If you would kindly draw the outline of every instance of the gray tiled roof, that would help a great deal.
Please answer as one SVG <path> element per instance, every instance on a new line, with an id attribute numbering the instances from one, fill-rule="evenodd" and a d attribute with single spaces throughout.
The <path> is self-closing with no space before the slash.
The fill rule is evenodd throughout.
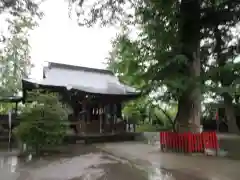
<path id="1" fill-rule="evenodd" d="M 45 78 L 39 81 L 31 79 L 24 79 L 24 81 L 33 84 L 37 84 L 45 86 L 65 87 L 70 90 L 73 89 L 82 91 L 90 93 L 105 94 L 122 95 L 129 94 L 133 94 L 140 93 L 136 89 L 121 83 L 116 76 L 114 76 L 112 72 L 107 70 L 89 68 L 62 64 L 56 63 L 51 63 L 48 67 L 44 69 L 45 73 Z"/>

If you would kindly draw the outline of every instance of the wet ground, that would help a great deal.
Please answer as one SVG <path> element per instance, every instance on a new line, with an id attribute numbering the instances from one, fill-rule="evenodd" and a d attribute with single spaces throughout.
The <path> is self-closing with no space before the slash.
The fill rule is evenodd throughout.
<path id="1" fill-rule="evenodd" d="M 0 152 L 0 180 L 238 180 L 240 175 L 239 169 L 240 161 L 235 161 L 226 159 L 206 157 L 204 156 L 186 156 L 175 154 L 163 153 L 159 152 L 159 147 L 148 145 L 141 143 L 124 142 L 120 143 L 100 144 L 94 146 L 88 145 L 69 145 L 40 158 L 31 158 L 31 156 L 23 158 L 18 158 L 10 153 Z"/>
<path id="2" fill-rule="evenodd" d="M 32 159 L 31 156 L 23 158 L 18 158 L 15 156 L 0 156 L 0 174 L 1 180 L 145 180 L 149 179 L 154 180 L 161 179 L 154 176 L 158 172 L 147 173 L 134 167 L 134 166 L 127 161 L 103 152 L 92 146 L 69 146 L 67 151 L 63 151 L 60 153 L 53 155 L 47 155 L 41 158 L 36 159 Z M 169 177 L 166 173 L 165 177 Z"/>
<path id="3" fill-rule="evenodd" d="M 150 168 L 144 165 L 138 169 L 128 161 L 103 152 L 97 148 L 89 146 L 74 145 L 76 146 L 69 146 L 62 149 L 61 153 L 54 153 L 51 155 L 47 155 L 41 158 L 35 159 L 30 157 L 20 158 L 20 159 L 14 156 L 0 156 L 0 179 L 3 180 L 187 180 L 208 180 L 200 177 L 201 172 L 192 173 L 188 173 L 188 170 L 181 169 L 180 171 L 174 170 L 168 170 L 157 166 L 159 165 L 152 165 Z"/>
<path id="4" fill-rule="evenodd" d="M 240 165 L 240 161 L 231 159 L 213 156 L 207 156 L 203 154 L 188 154 L 165 152 L 161 152 L 158 146 L 145 144 L 140 142 L 121 142 L 117 143 L 110 143 L 100 144 L 96 146 L 100 148 L 109 153 L 113 154 L 118 157 L 126 158 L 132 162 L 140 166 L 149 167 L 147 170 L 150 173 L 152 169 L 160 170 L 164 172 L 168 172 L 170 174 L 177 180 L 187 180 L 185 179 L 194 180 L 239 180 L 240 173 L 239 169 Z"/>

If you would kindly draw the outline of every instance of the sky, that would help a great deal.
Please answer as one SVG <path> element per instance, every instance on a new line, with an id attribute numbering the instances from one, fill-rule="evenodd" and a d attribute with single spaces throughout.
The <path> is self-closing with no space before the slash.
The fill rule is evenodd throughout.
<path id="1" fill-rule="evenodd" d="M 32 71 L 32 78 L 36 78 L 38 79 L 42 77 L 42 68 L 46 61 L 55 62 L 84 66 L 96 68 L 105 68 L 104 62 L 106 62 L 105 59 L 111 49 L 111 41 L 115 36 L 117 32 L 117 29 L 113 27 L 104 28 L 96 27 L 93 28 L 79 27 L 76 20 L 69 18 L 68 13 L 68 4 L 63 0 L 48 0 L 43 3 L 40 8 L 45 14 L 43 18 L 39 23 L 39 26 L 32 31 L 30 35 L 30 44 L 32 49 L 31 52 L 32 61 L 35 66 Z"/>

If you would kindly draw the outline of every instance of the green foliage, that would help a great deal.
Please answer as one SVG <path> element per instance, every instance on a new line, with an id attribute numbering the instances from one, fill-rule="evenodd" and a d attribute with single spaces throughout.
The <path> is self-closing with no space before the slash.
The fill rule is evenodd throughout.
<path id="1" fill-rule="evenodd" d="M 30 54 L 31 48 L 28 40 L 29 38 L 29 31 L 37 26 L 36 22 L 34 18 L 25 14 L 21 16 L 11 17 L 11 16 L 7 18 L 5 24 L 8 30 L 7 33 L 3 34 L 5 38 L 4 37 L 4 42 L 0 42 L 0 67 L 1 65 L 0 72 L 0 93 L 2 97 L 19 95 L 21 91 L 22 85 L 22 78 L 26 78 L 30 73 L 32 66 L 30 59 L 31 59 Z M 0 112 L 7 112 L 12 105 L 5 103 L 0 103 Z"/>
<path id="2" fill-rule="evenodd" d="M 21 141 L 27 145 L 29 151 L 33 151 L 38 154 L 45 148 L 52 147 L 52 146 L 60 144 L 66 134 L 68 125 L 68 114 L 70 110 L 68 107 L 59 102 L 58 96 L 54 94 L 42 94 L 38 92 L 34 92 L 36 93 L 32 93 L 29 99 L 34 100 L 32 104 L 28 104 L 23 110 L 19 118 L 21 124 L 14 129 L 14 133 Z"/>
<path id="3" fill-rule="evenodd" d="M 117 37 L 113 43 L 113 49 L 108 60 L 109 69 L 113 70 L 119 77 L 121 81 L 128 84 L 140 89 L 147 94 L 152 93 L 157 94 L 157 99 L 168 102 L 170 100 L 176 101 L 183 91 L 186 90 L 187 84 L 192 79 L 186 75 L 184 69 L 186 62 L 186 58 L 182 55 L 176 55 L 174 58 L 174 53 L 167 49 L 167 47 L 176 46 L 177 40 L 175 41 L 165 38 L 166 41 L 163 40 L 165 36 L 170 36 L 170 34 L 167 34 L 163 29 L 158 31 L 158 36 L 162 33 L 162 37 L 153 37 L 153 36 L 148 34 L 156 33 L 156 29 L 152 27 L 152 32 L 150 32 L 151 27 L 143 27 L 148 28 L 147 30 L 143 29 L 142 30 L 137 39 L 131 39 L 128 31 L 124 31 Z M 160 87 L 164 87 L 160 91 Z"/>
<path id="4" fill-rule="evenodd" d="M 2 12 L 3 13 L 7 13 L 11 15 L 16 17 L 17 16 L 19 17 L 26 14 L 36 15 L 40 16 L 42 15 L 40 11 L 39 13 L 39 6 L 41 1 L 29 0 L 2 0 L 0 3 L 0 16 Z"/>
<path id="5" fill-rule="evenodd" d="M 146 121 L 145 120 L 148 116 L 147 108 L 148 108 L 146 103 L 143 98 L 139 98 L 139 99 L 126 103 L 123 109 L 123 112 L 124 116 L 128 118 L 128 120 L 129 120 L 136 123 L 142 122 Z"/>
<path id="6" fill-rule="evenodd" d="M 1 103 L 0 106 L 0 113 L 3 114 L 8 114 L 9 110 L 16 108 L 15 107 L 15 103 L 9 103 L 3 102 L 5 103 Z"/>
<path id="7" fill-rule="evenodd" d="M 72 4 L 78 6 L 77 10 L 77 15 L 84 18 L 79 18 L 80 24 L 91 26 L 100 23 L 101 25 L 112 24 L 119 24 L 124 25 L 124 30 L 128 29 L 129 24 L 134 26 L 140 31 L 136 40 L 132 40 L 125 31 L 118 36 L 112 55 L 115 57 L 110 60 L 116 62 L 122 73 L 132 74 L 132 78 L 131 82 L 137 80 L 145 81 L 145 85 L 151 90 L 156 91 L 161 86 L 168 88 L 161 96 L 166 100 L 173 99 L 178 100 L 182 93 L 191 85 L 196 83 L 205 92 L 211 91 L 215 93 L 217 91 L 218 95 L 224 91 L 231 92 L 235 91 L 232 85 L 230 89 L 221 87 L 218 82 L 220 78 L 218 73 L 221 67 L 215 65 L 219 63 L 219 58 L 216 54 L 216 29 L 220 29 L 224 32 L 220 36 L 224 43 L 220 44 L 220 47 L 224 47 L 223 51 L 228 51 L 232 59 L 238 53 L 235 48 L 229 47 L 229 44 L 235 44 L 232 40 L 237 38 L 239 32 L 231 33 L 240 19 L 239 12 L 240 1 L 214 1 L 209 0 L 199 1 L 191 1 L 187 0 L 177 1 L 172 0 L 166 1 L 124 0 L 120 1 L 116 0 L 105 0 L 95 1 L 89 5 L 86 0 L 69 0 Z M 200 54 L 202 74 L 200 78 L 190 77 L 191 71 L 188 67 L 191 63 L 192 59 L 186 57 L 186 52 L 184 55 L 184 47 L 191 51 L 193 49 L 186 44 L 196 35 L 196 44 L 201 42 L 200 50 Z M 192 16 L 197 14 L 199 32 L 194 35 L 192 31 L 188 28 L 183 29 L 183 25 L 185 21 L 191 20 Z M 198 12 L 192 11 L 186 12 L 188 8 L 182 8 L 186 6 L 191 7 L 191 4 L 196 4 Z M 234 74 L 230 67 L 227 73 L 221 73 L 221 76 L 226 78 Z M 203 82 L 210 79 L 213 81 L 210 85 Z M 185 36 L 181 36 L 186 29 Z M 224 52 L 221 56 L 226 57 Z M 131 7 L 130 11 L 127 7 Z M 192 54 L 195 52 L 188 52 Z M 237 66 L 235 62 L 234 67 Z"/>
<path id="8" fill-rule="evenodd" d="M 164 101 L 169 104 L 172 94 L 167 95 L 169 91 L 164 91 L 160 92 L 159 86 L 165 85 L 159 81 L 153 81 L 155 75 L 152 67 L 156 65 L 157 60 L 154 60 L 153 51 L 155 49 L 147 49 L 145 45 L 149 42 L 144 38 L 144 34 L 140 35 L 137 40 L 133 40 L 129 38 L 127 32 L 124 32 L 118 36 L 113 43 L 113 49 L 108 60 L 108 69 L 112 70 L 119 78 L 121 81 L 138 89 L 140 89 L 145 93 L 142 97 L 136 100 L 130 102 L 125 105 L 123 111 L 124 115 L 130 119 L 134 119 L 139 124 L 143 123 L 150 120 L 154 125 L 161 126 L 166 126 L 171 127 L 176 114 L 176 111 L 170 115 L 169 115 L 168 111 L 172 111 L 171 106 L 169 106 L 169 109 L 161 110 L 160 106 L 153 106 L 154 101 L 161 105 Z M 184 57 L 179 55 L 175 58 L 180 62 L 185 61 Z M 178 88 L 184 85 L 175 81 L 176 85 L 175 87 Z M 155 94 L 154 98 L 149 97 L 150 94 Z M 176 75 L 176 76 L 180 77 L 180 75 Z M 171 82 L 174 84 L 174 81 Z M 170 83 L 170 79 L 168 82 Z"/>
<path id="9" fill-rule="evenodd" d="M 108 67 L 108 69 L 112 70 L 119 78 L 121 81 L 137 88 L 141 88 L 142 89 L 146 84 L 145 80 L 143 77 L 144 70 L 146 67 L 146 65 L 142 63 L 145 61 L 147 57 L 145 57 L 141 50 L 138 46 L 138 42 L 133 41 L 129 39 L 127 34 L 122 34 L 117 37 L 113 43 L 113 49 L 111 53 L 107 63 Z"/>
<path id="10" fill-rule="evenodd" d="M 169 104 L 167 107 L 163 108 L 160 106 L 155 106 L 154 111 L 154 115 L 152 120 L 153 124 L 162 124 L 162 126 L 169 128 L 170 126 L 173 130 L 174 129 L 175 123 L 175 119 L 177 112 L 177 107 L 174 105 L 169 106 Z M 156 123 L 153 122 L 156 121 Z"/>
<path id="11" fill-rule="evenodd" d="M 29 74 L 32 66 L 30 62 L 30 46 L 28 40 L 28 35 L 29 37 L 28 31 L 36 26 L 35 22 L 31 18 L 23 17 L 19 17 L 21 18 L 16 18 L 12 20 L 8 20 L 9 24 L 9 29 L 11 34 L 6 40 L 4 44 L 2 49 L 0 49 L 0 59 L 1 71 L 0 80 L 1 84 L 0 89 L 1 96 L 10 96 L 17 95 L 21 89 L 21 82 L 22 78 L 26 78 Z"/>

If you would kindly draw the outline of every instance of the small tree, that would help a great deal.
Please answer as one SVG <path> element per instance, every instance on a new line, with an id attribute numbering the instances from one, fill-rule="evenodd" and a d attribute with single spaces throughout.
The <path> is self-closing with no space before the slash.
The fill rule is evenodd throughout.
<path id="1" fill-rule="evenodd" d="M 22 112 L 20 116 L 20 125 L 15 128 L 14 131 L 15 135 L 19 138 L 22 143 L 26 144 L 27 150 L 39 154 L 43 148 L 48 148 L 62 143 L 63 139 L 66 134 L 68 125 L 68 114 L 70 109 L 66 106 L 60 103 L 58 96 L 54 94 L 42 94 L 38 92 L 34 92 L 36 93 L 31 93 L 29 99 L 35 100 L 30 104 L 26 105 Z"/>

